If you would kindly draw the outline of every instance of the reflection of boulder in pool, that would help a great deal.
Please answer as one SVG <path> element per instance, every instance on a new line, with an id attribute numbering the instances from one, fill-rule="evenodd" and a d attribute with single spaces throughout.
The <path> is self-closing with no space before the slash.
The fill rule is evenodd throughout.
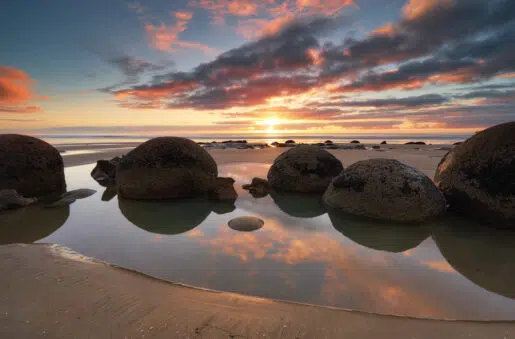
<path id="1" fill-rule="evenodd" d="M 443 256 L 454 269 L 471 281 L 484 289 L 509 298 L 515 299 L 515 268 L 513 261 L 515 254 L 515 233 L 511 231 L 501 231 L 466 225 L 459 227 L 453 223 L 452 227 L 437 227 L 433 232 L 433 237 Z"/>
<path id="2" fill-rule="evenodd" d="M 426 227 L 419 225 L 414 225 L 398 224 L 390 222 L 385 222 L 349 215 L 339 211 L 330 210 L 328 214 L 334 228 L 353 241 L 359 244 L 373 249 L 391 252 L 402 252 L 416 247 L 429 236 L 429 231 Z"/>
<path id="3" fill-rule="evenodd" d="M 19 243 L 31 243 L 46 237 L 52 234 L 64 224 L 68 218 L 69 214 L 69 206 L 51 209 L 44 208 L 40 205 L 35 205 L 24 208 L 0 213 L 0 244 Z"/>
<path id="4" fill-rule="evenodd" d="M 211 211 L 212 204 L 207 199 L 191 199 L 163 201 L 140 201 L 124 199 L 119 199 L 119 207 L 123 215 L 132 223 L 138 227 L 153 233 L 174 235 L 183 233 L 193 229 L 205 220 Z"/>
<path id="5" fill-rule="evenodd" d="M 320 195 L 315 194 L 301 193 L 278 192 L 273 190 L 270 194 L 275 203 L 282 211 L 291 216 L 301 218 L 313 218 L 325 214 L 326 210 L 324 206 Z"/>

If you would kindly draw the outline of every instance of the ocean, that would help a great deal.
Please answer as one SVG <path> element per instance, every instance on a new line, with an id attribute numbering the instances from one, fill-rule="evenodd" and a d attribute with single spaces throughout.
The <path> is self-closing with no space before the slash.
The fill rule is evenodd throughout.
<path id="1" fill-rule="evenodd" d="M 415 135 L 326 135 L 322 136 L 308 135 L 298 135 L 292 136 L 282 135 L 278 136 L 262 135 L 232 136 L 222 135 L 200 136 L 183 136 L 198 142 L 205 142 L 231 140 L 246 140 L 250 143 L 266 143 L 270 144 L 275 141 L 279 142 L 283 142 L 290 139 L 294 140 L 298 143 L 318 143 L 330 140 L 336 143 L 347 143 L 353 140 L 358 140 L 362 143 L 375 144 L 385 141 L 389 144 L 402 144 L 413 141 L 422 141 L 428 144 L 440 145 L 451 144 L 464 140 L 472 135 L 466 134 L 442 135 L 421 134 Z M 108 145 L 115 144 L 132 142 L 136 143 L 143 142 L 157 136 L 158 135 L 36 135 L 40 138 L 53 145 L 82 144 L 104 144 Z"/>

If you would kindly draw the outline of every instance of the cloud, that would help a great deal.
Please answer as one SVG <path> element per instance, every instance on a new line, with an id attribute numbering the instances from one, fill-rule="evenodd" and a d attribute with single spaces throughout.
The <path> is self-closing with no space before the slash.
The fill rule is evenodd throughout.
<path id="1" fill-rule="evenodd" d="M 35 81 L 31 78 L 23 71 L 12 67 L 0 65 L 0 113 L 11 113 L 16 114 L 29 113 L 33 113 L 41 111 L 40 107 L 33 105 L 26 105 L 33 100 L 40 100 L 45 98 L 34 93 L 31 87 Z"/>
<path id="2" fill-rule="evenodd" d="M 228 21 L 227 18 L 236 19 L 236 31 L 244 36 L 248 38 L 258 38 L 276 32 L 286 24 L 296 19 L 317 16 L 332 16 L 339 15 L 345 7 L 352 6 L 357 7 L 356 3 L 352 0 L 285 0 L 281 1 L 267 0 L 242 0 L 238 1 L 226 0 L 189 0 L 189 6 L 208 10 L 215 24 L 224 24 Z"/>
<path id="3" fill-rule="evenodd" d="M 240 108 L 248 114 L 272 114 L 262 107 L 282 108 L 276 110 L 276 117 L 309 121 L 326 119 L 328 124 L 352 123 L 353 128 L 360 124 L 366 126 L 417 127 L 459 126 L 459 118 L 464 122 L 461 126 L 473 128 L 489 120 L 484 112 L 492 108 L 491 122 L 513 120 L 512 81 L 515 70 L 515 50 L 512 45 L 515 40 L 515 2 L 508 0 L 485 1 L 475 0 L 410 0 L 403 8 L 399 19 L 373 30 L 362 38 L 347 38 L 339 43 L 329 42 L 328 38 L 340 27 L 350 23 L 349 19 L 340 15 L 342 9 L 353 4 L 349 1 L 331 1 L 305 0 L 277 2 L 267 0 L 245 1 L 229 7 L 230 1 L 201 0 L 190 2 L 191 6 L 204 8 L 223 22 L 226 17 L 236 18 L 237 27 L 254 39 L 186 72 L 171 72 L 153 77 L 151 81 L 138 85 L 109 90 L 124 107 L 210 110 L 222 112 L 230 108 L 234 111 Z M 398 92 L 417 90 L 426 86 L 439 87 L 454 84 L 466 84 L 467 92 L 444 96 L 440 90 L 437 94 L 398 95 Z M 379 92 L 395 90 L 395 96 L 370 99 L 370 92 Z M 176 15 L 176 19 L 187 24 L 190 15 Z M 341 98 L 348 93 L 361 98 Z M 472 106 L 469 101 L 478 99 Z"/>
<path id="4" fill-rule="evenodd" d="M 115 66 L 126 76 L 130 78 L 133 78 L 147 72 L 154 72 L 163 70 L 167 67 L 164 65 L 160 65 L 156 64 L 146 61 L 142 60 L 126 55 L 121 56 L 112 58 L 107 60 L 107 62 Z"/>
<path id="5" fill-rule="evenodd" d="M 150 10 L 139 3 L 136 2 L 129 4 L 129 8 L 135 11 L 138 15 L 140 20 L 143 24 L 146 33 L 152 47 L 158 50 L 173 53 L 177 52 L 177 47 L 192 49 L 197 49 L 207 54 L 213 54 L 217 52 L 215 49 L 198 42 L 190 41 L 184 41 L 178 36 L 187 29 L 189 23 L 193 17 L 193 13 L 188 11 L 175 11 L 170 13 L 172 18 L 173 23 L 168 25 L 162 22 L 156 23 L 158 20 L 150 14 Z"/>

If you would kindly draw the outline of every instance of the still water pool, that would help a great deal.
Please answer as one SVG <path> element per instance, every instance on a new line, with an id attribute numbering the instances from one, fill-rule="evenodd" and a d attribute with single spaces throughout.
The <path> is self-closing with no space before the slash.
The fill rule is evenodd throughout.
<path id="1" fill-rule="evenodd" d="M 257 200 L 239 187 L 256 176 L 264 177 L 269 167 L 265 164 L 237 163 L 219 166 L 220 175 L 234 177 L 239 197 L 234 206 L 201 200 L 158 202 L 142 202 L 116 199 L 102 201 L 104 190 L 89 175 L 93 165 L 66 168 L 68 189 L 92 188 L 98 191 L 94 196 L 76 202 L 67 208 L 46 209 L 36 206 L 0 214 L 0 243 L 27 242 L 57 243 L 89 256 L 167 280 L 207 288 L 259 296 L 377 313 L 436 318 L 479 320 L 515 320 L 515 232 L 492 230 L 477 227 L 473 222 L 450 217 L 424 225 L 406 225 L 382 224 L 327 211 L 317 197 L 276 193 Z M 252 232 L 240 232 L 229 227 L 227 221 L 240 216 L 256 216 L 264 220 L 264 226 Z"/>

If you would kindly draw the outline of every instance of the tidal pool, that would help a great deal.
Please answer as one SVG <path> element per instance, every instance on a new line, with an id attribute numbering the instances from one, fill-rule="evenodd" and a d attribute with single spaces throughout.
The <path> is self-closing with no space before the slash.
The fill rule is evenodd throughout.
<path id="1" fill-rule="evenodd" d="M 515 232 L 480 228 L 470 221 L 449 217 L 423 225 L 402 225 L 378 223 L 326 210 L 317 197 L 291 194 L 273 194 L 257 200 L 240 187 L 256 176 L 265 177 L 269 164 L 235 163 L 219 167 L 220 175 L 234 177 L 239 197 L 234 204 L 214 203 L 201 199 L 161 202 L 141 202 L 114 198 L 105 202 L 113 192 L 106 192 L 89 175 L 94 165 L 66 168 L 67 189 L 92 188 L 98 191 L 94 196 L 77 201 L 67 208 L 47 209 L 36 206 L 0 214 L 0 243 L 31 242 L 57 243 L 89 256 L 167 280 L 205 288 L 376 313 L 445 319 L 488 320 L 515 320 Z M 242 232 L 228 227 L 228 221 L 241 216 L 255 216 L 265 221 L 262 227 L 250 232 Z"/>

